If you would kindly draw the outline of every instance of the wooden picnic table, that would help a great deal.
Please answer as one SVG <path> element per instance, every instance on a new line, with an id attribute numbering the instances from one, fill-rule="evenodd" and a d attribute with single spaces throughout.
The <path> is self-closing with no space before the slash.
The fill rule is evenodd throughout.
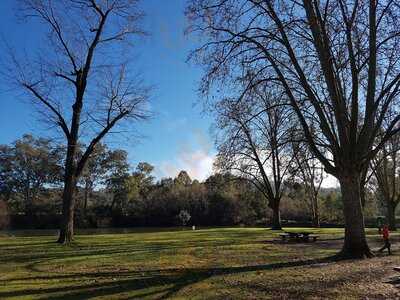
<path id="1" fill-rule="evenodd" d="M 306 242 L 310 241 L 311 238 L 314 243 L 316 241 L 318 237 L 317 235 L 313 235 L 309 232 L 285 232 L 279 235 L 284 242 L 287 238 L 288 240 L 289 241 Z"/>

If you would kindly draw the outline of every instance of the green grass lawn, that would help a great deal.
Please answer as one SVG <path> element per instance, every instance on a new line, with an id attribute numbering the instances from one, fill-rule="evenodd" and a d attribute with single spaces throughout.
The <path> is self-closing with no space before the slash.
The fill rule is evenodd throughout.
<path id="1" fill-rule="evenodd" d="M 78 235 L 71 246 L 56 245 L 54 236 L 20 237 L 0 237 L 0 299 L 188 299 L 367 299 L 393 299 L 400 296 L 398 287 L 399 281 L 395 279 L 392 268 L 399 265 L 399 235 L 393 235 L 394 256 L 381 255 L 369 260 L 334 262 L 323 260 L 338 252 L 342 243 L 343 229 L 322 229 L 318 230 L 295 228 L 287 229 L 293 231 L 313 231 L 321 237 L 316 243 L 283 243 L 278 241 L 276 232 L 260 228 L 218 228 L 192 231 L 184 230 L 95 235 Z M 368 230 L 370 244 L 374 250 L 380 245 L 380 239 L 375 230 Z"/>

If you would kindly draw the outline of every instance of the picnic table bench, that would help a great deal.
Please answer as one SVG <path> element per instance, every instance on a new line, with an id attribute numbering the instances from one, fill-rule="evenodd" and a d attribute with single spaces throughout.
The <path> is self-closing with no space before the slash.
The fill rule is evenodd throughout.
<path id="1" fill-rule="evenodd" d="M 317 240 L 318 236 L 316 235 L 314 235 L 308 232 L 285 232 L 279 235 L 284 242 L 287 239 L 289 241 L 305 242 L 309 242 L 310 240 L 310 239 L 314 242 Z"/>

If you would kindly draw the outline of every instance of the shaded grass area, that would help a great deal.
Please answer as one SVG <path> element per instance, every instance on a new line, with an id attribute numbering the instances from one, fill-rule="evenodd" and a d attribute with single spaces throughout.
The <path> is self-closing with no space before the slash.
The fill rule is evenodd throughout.
<path id="1" fill-rule="evenodd" d="M 397 234 L 393 237 L 395 256 L 380 256 L 369 260 L 334 262 L 329 259 L 341 248 L 343 229 L 315 229 L 291 228 L 286 230 L 312 232 L 321 236 L 317 243 L 282 243 L 277 238 L 277 233 L 264 228 L 219 228 L 192 231 L 181 230 L 122 234 L 79 235 L 71 246 L 56 245 L 54 236 L 26 237 L 0 237 L 0 299 L 277 299 L 364 299 L 392 299 L 400 296 L 396 277 L 391 279 L 393 266 L 400 265 Z M 367 231 L 372 248 L 376 248 L 381 244 L 375 228 Z"/>

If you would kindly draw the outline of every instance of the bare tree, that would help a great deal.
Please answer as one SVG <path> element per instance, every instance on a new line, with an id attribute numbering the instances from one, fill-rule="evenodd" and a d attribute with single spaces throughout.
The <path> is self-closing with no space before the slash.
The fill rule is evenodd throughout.
<path id="1" fill-rule="evenodd" d="M 304 199 L 311 214 L 313 226 L 316 227 L 320 227 L 319 202 L 318 197 L 320 189 L 324 179 L 324 172 L 320 162 L 318 161 L 310 150 L 307 144 L 303 142 L 296 141 L 296 138 L 293 138 L 292 145 L 294 161 L 295 161 L 291 172 L 294 181 L 299 183 L 304 189 L 306 199 Z"/>
<path id="2" fill-rule="evenodd" d="M 124 60 L 133 37 L 141 33 L 137 25 L 142 16 L 138 9 L 136 0 L 112 0 L 108 1 L 96 0 L 20 0 L 20 10 L 24 18 L 40 20 L 47 30 L 47 37 L 44 42 L 40 54 L 28 64 L 18 59 L 15 53 L 11 53 L 12 67 L 9 74 L 15 74 L 12 79 L 20 87 L 32 98 L 43 118 L 62 133 L 67 145 L 62 212 L 63 216 L 58 243 L 69 243 L 73 238 L 75 199 L 74 194 L 78 180 L 86 163 L 96 146 L 104 137 L 126 121 L 142 120 L 147 117 L 146 106 L 148 95 L 148 88 L 144 87 L 138 76 L 132 76 L 129 71 L 130 65 Z M 78 155 L 78 144 L 87 144 L 81 156 Z"/>
<path id="3" fill-rule="evenodd" d="M 377 197 L 382 203 L 383 206 L 386 210 L 386 214 L 390 230 L 396 230 L 396 209 L 400 201 L 400 168 L 399 164 L 400 154 L 400 150 L 399 146 L 400 140 L 400 136 L 397 135 L 392 137 L 389 141 L 372 161 L 371 163 L 372 171 L 375 181 L 375 193 Z"/>
<path id="4" fill-rule="evenodd" d="M 269 207 L 272 211 L 272 230 L 281 230 L 280 203 L 284 188 L 284 182 L 288 175 L 289 167 L 293 160 L 291 156 L 290 147 L 287 138 L 290 133 L 293 116 L 284 102 L 285 98 L 279 90 L 274 87 L 263 85 L 258 85 L 241 95 L 239 99 L 226 98 L 217 102 L 214 109 L 217 119 L 216 126 L 219 130 L 216 141 L 218 151 L 216 166 L 219 171 L 232 173 L 253 183 L 266 199 Z"/>
<path id="5" fill-rule="evenodd" d="M 388 140 L 400 130 L 398 123 L 400 118 L 398 114 L 386 122 L 385 135 L 377 135 L 383 126 L 383 120 L 388 119 L 387 110 L 396 104 L 400 86 L 399 52 L 400 30 L 396 24 L 400 16 L 399 2 L 390 0 L 356 0 L 352 1 L 308 0 L 192 0 L 187 9 L 187 15 L 191 23 L 188 30 L 194 34 L 199 33 L 204 45 L 193 52 L 192 57 L 205 67 L 205 77 L 200 89 L 205 95 L 217 92 L 215 86 L 228 88 L 243 66 L 255 69 L 258 76 L 254 82 L 271 80 L 280 82 L 300 122 L 308 144 L 327 172 L 338 179 L 341 186 L 345 224 L 345 238 L 340 257 L 368 257 L 372 255 L 366 240 L 363 211 L 360 199 L 363 191 L 362 177 L 371 160 Z M 322 134 L 312 136 L 310 126 L 316 120 Z"/>

